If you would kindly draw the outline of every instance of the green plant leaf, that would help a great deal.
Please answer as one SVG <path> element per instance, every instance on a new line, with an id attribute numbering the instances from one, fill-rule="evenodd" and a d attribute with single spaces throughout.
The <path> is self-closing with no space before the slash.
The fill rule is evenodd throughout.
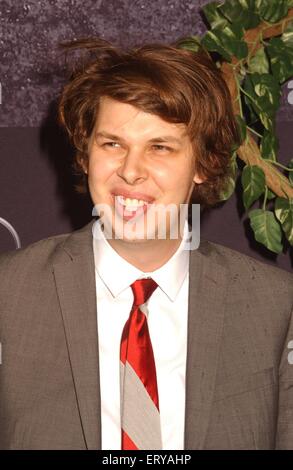
<path id="1" fill-rule="evenodd" d="M 281 243 L 282 237 L 282 233 L 281 228 L 278 222 L 275 217 L 273 212 L 261 209 L 257 209 L 250 211 L 249 215 L 251 228 L 253 229 L 254 235 L 256 240 L 262 244 L 271 251 L 277 253 L 281 253 L 283 248 Z"/>
<path id="2" fill-rule="evenodd" d="M 288 22 L 284 31 L 281 37 L 281 38 L 283 42 L 291 47 L 292 47 L 293 43 L 293 20 L 292 20 Z M 293 0 L 292 1 L 292 8 L 293 6 Z"/>
<path id="3" fill-rule="evenodd" d="M 228 24 L 228 22 L 226 18 L 224 18 L 218 8 L 220 4 L 219 2 L 212 2 L 202 7 L 202 10 L 207 20 L 211 27 L 211 28 L 224 27 Z"/>
<path id="4" fill-rule="evenodd" d="M 258 12 L 262 19 L 271 23 L 275 23 L 287 15 L 288 11 L 288 0 L 256 0 L 255 3 Z"/>
<path id="5" fill-rule="evenodd" d="M 238 153 L 234 152 L 231 158 L 230 166 L 231 174 L 227 179 L 227 183 L 225 188 L 222 192 L 220 196 L 220 201 L 224 201 L 230 198 L 234 192 L 235 190 L 236 180 L 238 172 L 237 158 L 237 154 Z"/>
<path id="6" fill-rule="evenodd" d="M 260 16 L 254 11 L 254 7 L 253 2 L 249 0 L 226 0 L 224 4 L 219 5 L 217 9 L 229 20 L 233 24 L 238 23 L 242 25 L 246 29 L 255 28 L 260 22 Z"/>
<path id="7" fill-rule="evenodd" d="M 261 112 L 259 115 L 261 121 L 265 128 L 271 131 L 273 131 L 274 127 L 274 120 L 266 113 Z"/>
<path id="8" fill-rule="evenodd" d="M 259 166 L 255 165 L 246 165 L 243 169 L 241 179 L 243 190 L 243 202 L 246 209 L 248 209 L 254 201 L 256 201 L 265 190 L 265 176 L 263 170 Z"/>
<path id="9" fill-rule="evenodd" d="M 269 74 L 261 74 L 256 73 L 247 75 L 244 85 L 244 89 L 247 94 L 252 107 L 259 117 L 265 128 L 270 131 L 273 129 L 276 112 L 279 106 L 281 93 L 281 89 L 279 84 L 273 76 Z"/>
<path id="10" fill-rule="evenodd" d="M 293 7 L 293 0 L 288 0 L 288 7 L 291 8 Z"/>
<path id="11" fill-rule="evenodd" d="M 258 97 L 258 101 L 260 105 L 265 111 L 269 112 L 273 112 L 277 110 L 279 106 L 281 93 L 280 87 L 278 83 L 272 75 L 268 74 L 253 74 L 251 75 L 254 86 L 254 90 Z"/>
<path id="12" fill-rule="evenodd" d="M 251 73 L 257 73 L 262 74 L 269 73 L 269 63 L 265 50 L 263 46 L 261 46 L 257 51 L 254 56 L 250 59 L 248 67 L 248 71 Z"/>
<path id="13" fill-rule="evenodd" d="M 239 59 L 242 59 L 248 56 L 248 47 L 244 39 L 244 30 L 242 24 L 235 24 L 233 25 L 227 26 L 223 29 L 222 34 L 222 39 L 223 43 L 228 51 L 229 51 Z"/>
<path id="14" fill-rule="evenodd" d="M 261 154 L 262 158 L 276 161 L 277 159 L 277 154 L 279 146 L 278 141 L 278 139 L 275 134 L 272 133 L 266 130 L 264 130 L 263 136 L 261 140 L 260 149 Z"/>
<path id="15" fill-rule="evenodd" d="M 202 48 L 201 43 L 201 38 L 197 35 L 193 35 L 195 36 L 192 36 L 180 39 L 177 43 L 176 42 L 177 47 L 195 52 L 199 51 Z"/>
<path id="16" fill-rule="evenodd" d="M 208 31 L 205 35 L 202 40 L 202 44 L 207 50 L 217 52 L 223 57 L 226 61 L 231 62 L 232 57 L 230 53 L 222 46 L 221 41 L 217 34 L 217 30 L 216 33 L 213 31 Z"/>
<path id="17" fill-rule="evenodd" d="M 249 113 L 249 115 L 247 118 L 247 122 L 249 126 L 251 126 L 256 123 L 260 120 L 258 115 L 255 111 L 253 107 L 250 99 L 245 95 L 244 96 L 244 101 Z"/>
<path id="18" fill-rule="evenodd" d="M 243 118 L 239 115 L 235 115 L 235 116 L 239 131 L 241 144 L 244 142 L 247 136 L 247 127 L 245 122 Z"/>
<path id="19" fill-rule="evenodd" d="M 274 199 L 276 196 L 277 195 L 268 188 L 267 191 L 267 199 L 270 200 Z"/>
<path id="20" fill-rule="evenodd" d="M 293 44 L 288 41 L 286 43 L 280 38 L 272 38 L 269 43 L 266 47 L 270 60 L 271 67 L 273 75 L 279 83 L 284 83 L 288 79 L 293 76 Z"/>
<path id="21" fill-rule="evenodd" d="M 232 177 L 228 177 L 226 186 L 224 190 L 222 192 L 220 196 L 220 201 L 225 201 L 229 199 L 231 197 L 235 190 L 235 181 Z"/>
<path id="22" fill-rule="evenodd" d="M 283 198 L 278 197 L 275 202 L 275 214 L 277 218 L 280 222 L 282 226 L 284 232 L 290 244 L 293 245 L 293 199 L 289 199 Z"/>
<path id="23" fill-rule="evenodd" d="M 208 31 L 205 35 L 202 40 L 202 45 L 210 51 L 214 51 L 219 53 L 226 60 L 230 62 L 233 56 L 239 59 L 242 59 L 246 57 L 248 53 L 248 47 L 246 43 L 243 39 L 243 28 L 239 24 L 235 25 L 228 25 L 223 28 L 219 27 L 215 28 L 211 31 Z"/>

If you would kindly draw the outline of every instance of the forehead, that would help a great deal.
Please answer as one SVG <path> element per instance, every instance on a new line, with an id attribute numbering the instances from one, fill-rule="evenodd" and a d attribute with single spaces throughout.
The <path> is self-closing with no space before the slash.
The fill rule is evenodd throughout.
<path id="1" fill-rule="evenodd" d="M 187 132 L 187 126 L 184 124 L 171 123 L 154 114 L 148 113 L 130 104 L 121 102 L 108 97 L 102 97 L 100 101 L 98 114 L 96 123 L 95 130 L 100 132 L 102 131 L 112 133 L 116 133 L 124 137 L 129 134 L 130 137 L 133 133 L 137 136 L 148 137 L 152 134 L 162 134 L 170 135 L 183 140 L 188 139 Z"/>

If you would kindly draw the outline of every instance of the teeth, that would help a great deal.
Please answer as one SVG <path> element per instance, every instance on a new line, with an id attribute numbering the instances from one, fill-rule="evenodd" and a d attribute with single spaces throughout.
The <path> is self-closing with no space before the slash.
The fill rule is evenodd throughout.
<path id="1" fill-rule="evenodd" d="M 140 206 L 141 206 L 145 204 L 145 201 L 136 199 L 125 198 L 124 201 L 125 201 L 125 205 Z"/>
<path id="2" fill-rule="evenodd" d="M 122 204 L 123 206 L 127 207 L 127 210 L 129 210 L 133 211 L 137 209 L 137 207 L 140 207 L 147 203 L 146 202 L 146 201 L 136 199 L 126 198 L 122 197 L 124 196 L 117 196 L 118 203 Z"/>

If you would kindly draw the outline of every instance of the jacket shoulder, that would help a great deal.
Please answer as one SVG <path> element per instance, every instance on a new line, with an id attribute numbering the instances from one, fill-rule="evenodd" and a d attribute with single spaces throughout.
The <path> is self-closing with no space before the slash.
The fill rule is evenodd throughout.
<path id="1" fill-rule="evenodd" d="M 283 290 L 290 293 L 293 303 L 293 274 L 290 272 L 262 261 L 260 261 L 252 257 L 220 244 L 204 240 L 203 240 L 200 246 L 201 253 L 210 258 L 212 262 L 217 263 L 226 268 L 226 269 L 229 274 L 231 282 L 240 283 L 245 287 L 245 284 L 257 287 L 264 286 L 271 286 L 271 289 L 275 287 L 279 290 L 285 289 Z"/>
<path id="2" fill-rule="evenodd" d="M 268 332 L 279 343 L 273 347 L 281 348 L 286 334 L 293 310 L 293 274 L 280 268 L 255 259 L 232 249 L 216 243 L 204 241 L 201 246 L 201 253 L 209 259 L 209 273 L 213 272 L 214 266 L 220 265 L 222 274 L 226 278 L 225 311 L 226 318 L 229 318 L 227 325 L 242 325 L 243 331 L 248 330 L 252 338 L 257 336 L 261 337 Z M 264 338 L 264 342 L 268 339 Z"/>
<path id="3" fill-rule="evenodd" d="M 11 284 L 15 284 L 15 280 L 31 275 L 37 275 L 46 270 L 49 260 L 58 247 L 60 247 L 66 240 L 69 237 L 70 233 L 49 237 L 30 244 L 26 247 L 0 254 L 0 286 L 1 291 L 5 292 Z"/>
<path id="4" fill-rule="evenodd" d="M 5 264 L 16 263 L 24 261 L 35 257 L 43 256 L 45 257 L 55 250 L 58 245 L 62 245 L 66 239 L 70 236 L 70 232 L 66 234 L 56 235 L 32 243 L 23 248 L 18 249 L 5 252 L 0 254 L 0 269 Z"/>

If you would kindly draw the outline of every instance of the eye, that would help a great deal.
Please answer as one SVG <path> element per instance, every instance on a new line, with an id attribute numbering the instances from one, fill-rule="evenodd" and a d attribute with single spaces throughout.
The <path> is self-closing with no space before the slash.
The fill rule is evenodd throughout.
<path id="1" fill-rule="evenodd" d="M 156 145 L 153 145 L 153 149 L 160 152 L 171 152 L 174 150 L 170 147 L 158 144 L 154 144 Z"/>
<path id="2" fill-rule="evenodd" d="M 120 144 L 119 143 L 114 141 L 109 141 L 111 142 L 106 142 L 103 144 L 102 145 L 103 147 L 114 148 L 120 148 Z"/>

